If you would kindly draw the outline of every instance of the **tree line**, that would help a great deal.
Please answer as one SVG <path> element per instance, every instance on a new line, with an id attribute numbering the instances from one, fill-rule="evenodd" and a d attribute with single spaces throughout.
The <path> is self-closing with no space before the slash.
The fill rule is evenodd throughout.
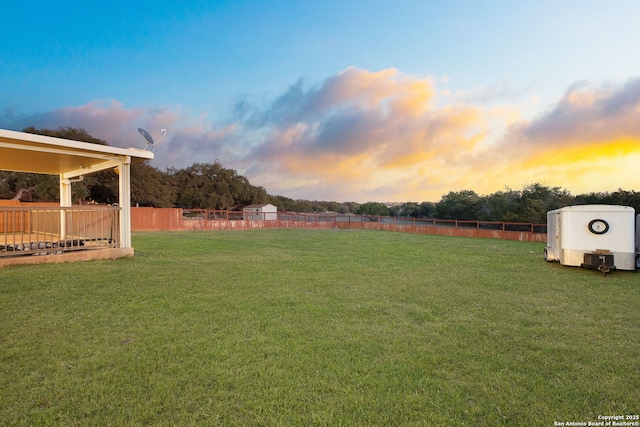
<path id="1" fill-rule="evenodd" d="M 389 209 L 389 215 L 403 217 L 512 222 L 538 223 L 542 224 L 546 223 L 546 213 L 551 210 L 572 205 L 597 204 L 618 205 L 631 206 L 640 214 L 640 192 L 620 189 L 614 192 L 594 192 L 573 196 L 566 190 L 559 187 L 550 187 L 537 183 L 526 186 L 520 190 L 508 189 L 484 196 L 479 195 L 471 190 L 465 190 L 444 194 L 438 203 L 425 202 L 421 203 L 405 203 Z"/>
<path id="2" fill-rule="evenodd" d="M 263 187 L 252 185 L 249 180 L 232 169 L 225 168 L 217 160 L 213 163 L 196 163 L 184 169 L 169 168 L 163 172 L 146 162 L 131 164 L 131 194 L 133 206 L 172 207 L 195 209 L 241 210 L 245 205 L 267 203 L 275 205 L 281 211 L 309 213 L 332 212 L 343 214 L 355 213 L 364 215 L 467 220 L 546 223 L 546 212 L 564 206 L 580 204 L 609 204 L 630 206 L 640 213 L 640 193 L 620 189 L 614 192 L 581 194 L 574 196 L 559 187 L 549 187 L 536 183 L 517 190 L 508 188 L 486 196 L 480 195 L 471 190 L 465 190 L 447 193 L 437 202 L 407 202 L 390 206 L 381 202 L 369 202 L 362 204 L 350 202 L 295 200 L 279 195 L 269 195 Z M 25 201 L 59 201 L 59 176 L 0 171 L 0 199 L 17 199 Z M 118 200 L 118 177 L 114 171 L 107 170 L 85 176 L 85 180 L 72 184 L 72 196 L 75 203 L 87 203 L 110 204 Z M 22 130 L 25 132 L 105 145 L 106 141 L 94 137 L 81 128 L 62 127 L 54 130 L 29 128 Z"/>

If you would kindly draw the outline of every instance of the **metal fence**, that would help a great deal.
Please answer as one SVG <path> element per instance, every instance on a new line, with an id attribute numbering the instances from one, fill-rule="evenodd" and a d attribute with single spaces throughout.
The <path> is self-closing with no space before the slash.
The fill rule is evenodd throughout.
<path id="1" fill-rule="evenodd" d="M 287 212 L 278 214 L 278 219 L 311 222 L 337 222 L 353 224 L 364 223 L 370 223 L 391 224 L 399 226 L 403 226 L 451 228 L 507 231 L 542 233 L 547 233 L 547 224 L 541 224 L 512 222 L 461 220 L 446 220 L 427 218 L 413 218 L 391 217 L 364 215 L 346 214 L 312 214 L 290 213 Z"/>
<path id="2" fill-rule="evenodd" d="M 277 220 L 282 221 L 315 222 L 321 223 L 330 222 L 348 223 L 354 225 L 368 223 L 391 224 L 400 226 L 451 228 L 506 231 L 540 233 L 547 233 L 547 224 L 509 222 L 465 220 L 446 220 L 427 218 L 415 218 L 389 217 L 370 215 L 342 214 L 330 213 L 311 213 L 277 212 Z M 184 209 L 182 215 L 184 220 L 194 219 L 203 220 L 244 220 L 243 211 Z M 252 219 L 265 220 L 272 218 L 273 213 L 252 212 Z"/>
<path id="3" fill-rule="evenodd" d="M 244 213 L 241 211 L 215 210 L 196 209 L 182 209 L 182 220 L 189 220 L 244 220 Z M 252 213 L 252 215 L 256 215 L 260 218 L 263 219 L 266 213 Z"/>

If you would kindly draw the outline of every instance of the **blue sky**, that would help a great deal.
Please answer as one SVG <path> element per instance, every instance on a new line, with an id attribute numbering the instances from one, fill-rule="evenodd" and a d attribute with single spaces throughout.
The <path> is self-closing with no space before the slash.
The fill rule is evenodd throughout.
<path id="1" fill-rule="evenodd" d="M 273 193 L 295 198 L 348 201 L 437 201 L 445 192 L 471 189 L 483 194 L 538 182 L 579 192 L 640 189 L 635 172 L 640 153 L 640 82 L 639 27 L 640 2 L 632 1 L 315 1 L 271 1 L 119 2 L 13 2 L 3 7 L 3 26 L 0 30 L 0 127 L 17 130 L 27 127 L 78 126 L 116 146 L 143 148 L 144 142 L 136 130 L 140 125 L 159 138 L 161 128 L 168 129 L 168 137 L 156 147 L 153 165 L 162 169 L 218 160 Z"/>

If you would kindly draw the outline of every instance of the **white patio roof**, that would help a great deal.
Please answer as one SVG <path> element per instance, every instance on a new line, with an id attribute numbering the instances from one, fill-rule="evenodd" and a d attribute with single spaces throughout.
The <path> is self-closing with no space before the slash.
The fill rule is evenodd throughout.
<path id="1" fill-rule="evenodd" d="M 131 204 L 130 185 L 130 163 L 154 159 L 154 154 L 148 151 L 130 148 L 126 149 L 64 139 L 0 129 L 0 170 L 58 175 L 60 179 L 60 206 L 65 207 L 72 206 L 71 191 L 72 178 L 81 176 L 108 169 L 116 169 L 119 176 L 120 239 L 121 249 L 131 248 L 130 208 Z M 64 226 L 64 215 L 61 215 L 61 230 Z"/>
<path id="2" fill-rule="evenodd" d="M 121 162 L 123 158 L 129 157 L 132 162 L 154 159 L 154 154 L 148 151 L 131 148 L 126 149 L 85 142 L 81 142 L 58 138 L 0 129 L 0 170 L 60 175 L 69 178 L 88 174 L 102 170 L 117 167 Z"/>

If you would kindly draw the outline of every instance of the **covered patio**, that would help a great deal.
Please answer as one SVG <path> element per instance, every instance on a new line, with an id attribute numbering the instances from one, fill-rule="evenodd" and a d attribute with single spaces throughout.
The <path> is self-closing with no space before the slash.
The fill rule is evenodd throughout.
<path id="1" fill-rule="evenodd" d="M 131 218 L 130 167 L 132 163 L 153 159 L 153 152 L 131 148 L 127 149 L 0 129 L 0 170 L 55 175 L 59 176 L 60 188 L 60 205 L 0 201 L 0 268 L 5 265 L 71 261 L 131 256 L 135 253 L 131 245 Z M 71 186 L 85 175 L 113 168 L 119 175 L 118 206 L 73 206 Z"/>

